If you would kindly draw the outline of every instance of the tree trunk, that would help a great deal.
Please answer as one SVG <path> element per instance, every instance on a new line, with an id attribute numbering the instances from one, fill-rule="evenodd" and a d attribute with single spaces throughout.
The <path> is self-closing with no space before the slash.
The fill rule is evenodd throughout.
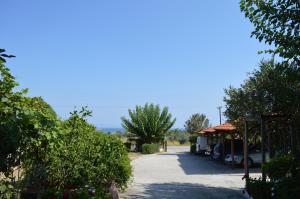
<path id="1" fill-rule="evenodd" d="M 111 198 L 114 199 L 119 199 L 120 198 L 119 195 L 118 190 L 114 181 L 112 182 L 111 183 L 109 189 L 110 195 L 111 193 Z"/>

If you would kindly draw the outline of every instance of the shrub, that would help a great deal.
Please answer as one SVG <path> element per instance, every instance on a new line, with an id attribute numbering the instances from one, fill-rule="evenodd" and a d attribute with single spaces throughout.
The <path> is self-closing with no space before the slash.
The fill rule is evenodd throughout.
<path id="1" fill-rule="evenodd" d="M 159 144 L 143 144 L 142 147 L 142 153 L 145 154 L 151 154 L 159 152 L 160 146 Z"/>
<path id="2" fill-rule="evenodd" d="M 97 131 L 95 127 L 87 123 L 84 117 L 87 113 L 84 111 L 79 113 L 74 112 L 68 120 L 61 123 L 56 136 L 49 138 L 47 145 L 52 146 L 46 150 L 40 151 L 40 159 L 35 158 L 26 160 L 24 163 L 26 174 L 24 181 L 30 187 L 34 181 L 40 184 L 43 188 L 53 190 L 58 193 L 68 187 L 79 189 L 83 189 L 87 185 L 93 187 L 97 190 L 104 190 L 108 191 L 108 184 L 114 182 L 119 189 L 125 189 L 132 175 L 132 170 L 125 145 L 116 136 L 107 135 Z M 85 191 L 79 194 L 85 194 Z M 33 179 L 36 175 L 38 178 Z"/>
<path id="3" fill-rule="evenodd" d="M 187 134 L 182 133 L 178 135 L 178 138 L 177 138 L 180 144 L 184 144 L 188 142 L 189 140 L 189 138 Z"/>
<path id="4" fill-rule="evenodd" d="M 42 194 L 41 198 L 44 199 L 62 199 L 66 198 L 71 199 L 109 199 L 110 197 L 108 192 L 104 189 L 96 189 L 89 187 L 81 187 L 83 188 L 64 189 L 60 190 L 52 189 L 51 188 L 44 191 Z"/>
<path id="5" fill-rule="evenodd" d="M 108 193 L 108 185 L 114 183 L 118 188 L 122 189 L 126 188 L 127 184 L 130 179 L 132 172 L 126 148 L 119 138 L 103 134 L 97 131 L 95 127 L 91 125 L 84 119 L 92 113 L 84 108 L 80 111 L 74 111 L 69 119 L 65 121 L 59 119 L 52 108 L 42 98 L 30 97 L 26 97 L 27 89 L 21 90 L 15 88 L 18 84 L 3 63 L 3 60 L 0 54 L 0 156 L 0 199 L 12 198 L 17 189 L 24 195 L 38 195 L 43 192 L 46 193 L 58 194 L 67 187 L 76 187 L 78 197 L 83 198 L 87 196 L 86 185 L 95 189 L 96 196 L 92 198 L 104 198 L 103 196 Z M 12 183 L 1 180 L 3 175 L 12 177 L 12 169 L 19 165 L 22 169 L 22 182 Z M 53 198 L 61 198 L 61 195 L 59 195 Z M 0 53 L 5 51 L 0 48 Z"/>
<path id="6" fill-rule="evenodd" d="M 49 182 L 53 185 L 62 187 L 69 184 L 80 186 L 89 185 L 94 187 L 104 186 L 114 181 L 120 189 L 126 188 L 128 180 L 130 179 L 132 171 L 126 148 L 120 140 L 112 136 L 99 133 L 100 132 L 86 132 L 83 135 L 76 138 L 72 137 L 72 142 L 67 141 L 70 139 L 65 140 L 66 145 L 62 145 L 62 147 L 58 147 L 49 154 L 49 162 L 46 169 Z"/>
<path id="7" fill-rule="evenodd" d="M 6 181 L 2 181 L 1 179 L 0 184 L 0 198 L 3 199 L 9 199 L 13 198 L 14 194 L 15 191 L 13 186 L 8 182 Z"/>
<path id="8" fill-rule="evenodd" d="M 300 198 L 300 186 L 299 184 L 300 178 L 299 176 L 294 178 L 290 177 L 282 179 L 282 180 L 275 184 L 275 198 L 278 199 L 287 199 L 296 198 Z"/>
<path id="9" fill-rule="evenodd" d="M 263 165 L 263 170 L 268 176 L 273 181 L 281 179 L 285 177 L 291 172 L 293 164 L 293 160 L 292 156 L 288 155 L 284 155 L 286 156 L 281 156 L 273 158 L 270 162 Z"/>
<path id="10" fill-rule="evenodd" d="M 196 153 L 196 145 L 194 144 L 193 143 L 190 147 L 190 152 L 192 153 Z"/>
<path id="11" fill-rule="evenodd" d="M 300 198 L 300 187 L 299 182 L 300 178 L 299 171 L 299 162 L 290 155 L 283 155 L 285 156 L 280 156 L 273 158 L 270 162 L 263 165 L 263 170 L 274 184 L 274 189 L 275 199 L 279 199 Z"/>
<path id="12" fill-rule="evenodd" d="M 272 191 L 271 193 L 272 187 L 272 183 L 270 182 L 264 182 L 260 179 L 262 178 L 255 179 L 257 178 L 248 178 L 246 182 L 246 185 L 248 193 L 255 199 L 271 199 L 272 197 Z"/>
<path id="13" fill-rule="evenodd" d="M 300 184 L 299 186 L 300 177 L 298 169 L 299 167 L 299 163 L 289 155 L 284 156 L 276 157 L 269 162 L 263 165 L 263 170 L 267 175 L 270 179 L 270 181 L 264 182 L 260 179 L 253 179 L 251 178 L 247 180 L 247 188 L 250 195 L 255 199 L 266 199 L 271 198 L 271 191 L 273 187 L 273 194 L 274 194 L 273 198 L 278 199 L 300 198 Z"/>

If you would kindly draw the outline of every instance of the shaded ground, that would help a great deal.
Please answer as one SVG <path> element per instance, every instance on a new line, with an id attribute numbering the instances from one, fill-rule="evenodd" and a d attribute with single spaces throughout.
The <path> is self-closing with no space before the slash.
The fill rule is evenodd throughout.
<path id="1" fill-rule="evenodd" d="M 244 181 L 242 181 L 243 169 L 233 169 L 213 161 L 206 157 L 195 156 L 188 153 L 189 147 L 168 147 L 168 153 L 141 156 L 141 157 L 132 161 L 134 172 L 134 179 L 131 187 L 123 194 L 121 194 L 121 198 L 126 199 L 148 198 L 155 199 L 173 198 L 206 199 L 217 199 L 221 198 L 236 199 L 243 198 L 241 190 L 244 186 Z M 255 170 L 256 174 L 253 175 L 258 175 L 259 170 Z"/>
<path id="2" fill-rule="evenodd" d="M 128 154 L 130 161 L 131 159 L 131 161 L 136 159 L 140 157 L 142 154 L 137 152 L 131 152 Z"/>

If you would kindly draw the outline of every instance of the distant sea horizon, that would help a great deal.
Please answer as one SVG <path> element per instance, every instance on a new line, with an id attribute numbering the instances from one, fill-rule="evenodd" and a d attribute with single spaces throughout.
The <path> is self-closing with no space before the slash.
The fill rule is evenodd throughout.
<path id="1" fill-rule="evenodd" d="M 120 127 L 104 127 L 106 128 L 97 127 L 97 129 L 103 132 L 108 133 L 113 133 L 118 132 L 125 133 L 126 131 L 124 128 Z M 177 129 L 183 131 L 184 131 L 184 128 L 172 128 L 171 130 Z"/>

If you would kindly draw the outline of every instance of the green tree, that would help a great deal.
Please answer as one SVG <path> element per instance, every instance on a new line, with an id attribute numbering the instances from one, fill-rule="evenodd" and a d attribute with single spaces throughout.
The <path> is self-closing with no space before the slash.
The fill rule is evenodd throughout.
<path id="1" fill-rule="evenodd" d="M 172 142 L 177 141 L 181 144 L 183 144 L 189 141 L 189 138 L 190 134 L 183 130 L 179 129 L 174 129 L 170 131 L 169 132 L 167 136 L 167 140 Z"/>
<path id="2" fill-rule="evenodd" d="M 273 60 L 260 62 L 258 69 L 251 73 L 249 77 L 245 81 L 240 88 L 235 88 L 231 87 L 225 90 L 226 95 L 224 99 L 226 106 L 225 114 L 229 121 L 236 124 L 237 127 L 243 130 L 243 118 L 246 116 L 250 116 L 259 119 L 261 114 L 269 115 L 274 114 L 285 115 L 294 121 L 299 130 L 300 108 L 300 86 L 299 82 L 300 76 L 300 70 L 294 65 L 286 62 L 282 63 L 277 63 Z M 287 126 L 282 123 L 282 121 L 274 120 L 269 123 L 268 126 L 269 131 L 272 132 L 273 140 L 273 147 L 278 152 L 283 151 L 287 152 L 289 150 L 287 147 L 290 142 Z M 249 125 L 253 125 L 254 131 L 251 132 L 259 131 L 259 123 L 252 123 Z"/>
<path id="3" fill-rule="evenodd" d="M 118 138 L 97 132 L 96 128 L 88 123 L 85 118 L 92 113 L 84 108 L 80 111 L 74 111 L 69 119 L 65 121 L 59 119 L 52 107 L 48 104 L 40 97 L 26 97 L 27 89 L 21 90 L 17 88 L 18 84 L 0 58 L 0 172 L 1 178 L 0 180 L 1 194 L 8 198 L 14 197 L 15 185 L 20 185 L 19 190 L 29 190 L 33 189 L 38 192 L 44 189 L 53 189 L 55 194 L 63 190 L 66 186 L 71 184 L 77 187 L 79 192 L 86 184 L 98 190 L 95 192 L 100 195 L 94 198 L 105 198 L 109 184 L 113 183 L 121 189 L 126 188 L 128 182 L 132 174 L 130 163 L 126 149 L 123 143 Z M 12 171 L 15 166 L 21 166 L 23 175 L 22 183 L 11 183 L 12 175 Z M 50 194 L 48 197 L 61 198 L 61 194 L 55 196 Z M 5 180 L 1 177 L 5 174 Z"/>
<path id="4" fill-rule="evenodd" d="M 6 178 L 1 178 L 0 186 L 11 187 L 13 192 L 14 186 L 8 185 L 13 177 L 13 169 L 17 166 L 22 166 L 25 173 L 28 170 L 24 167 L 29 161 L 34 162 L 38 169 L 44 167 L 37 167 L 42 164 L 36 164 L 43 159 L 42 151 L 46 150 L 47 146 L 42 138 L 46 135 L 48 136 L 52 134 L 52 130 L 56 128 L 56 114 L 50 106 L 40 98 L 32 98 L 25 95 L 27 93 L 27 89 L 21 89 L 17 88 L 18 84 L 15 79 L 11 74 L 9 70 L 4 64 L 2 58 L 0 61 L 0 173 L 5 175 Z M 7 58 L 9 56 L 3 56 Z M 33 173 L 37 174 L 38 172 Z"/>
<path id="5" fill-rule="evenodd" d="M 300 29 L 300 0 L 240 0 L 240 6 L 241 10 L 254 26 L 255 28 L 251 35 L 260 41 L 264 41 L 264 42 L 275 46 L 275 50 L 270 50 L 264 51 L 269 53 L 276 54 L 288 60 L 296 61 L 296 62 L 300 63 L 300 35 L 299 37 Z"/>
<path id="6" fill-rule="evenodd" d="M 298 116 L 300 109 L 300 86 L 299 82 L 300 76 L 300 69 L 297 69 L 297 66 L 286 63 L 277 63 L 273 60 L 268 61 L 261 61 L 258 69 L 251 73 L 249 77 L 245 81 L 240 88 L 236 88 L 230 87 L 229 89 L 225 89 L 225 96 L 224 100 L 226 104 L 226 109 L 225 114 L 230 121 L 234 121 L 247 115 L 255 115 L 276 113 L 280 114 L 289 115 L 296 117 Z"/>
<path id="7" fill-rule="evenodd" d="M 164 107 L 161 112 L 159 105 L 149 104 L 145 104 L 145 107 L 140 106 L 136 106 L 135 110 L 130 110 L 129 108 L 129 113 L 130 119 L 123 117 L 121 118 L 122 122 L 122 126 L 129 132 L 134 135 L 138 137 L 141 143 L 140 144 L 148 143 L 149 144 L 153 143 L 157 143 L 163 140 L 167 133 L 172 127 L 177 119 L 172 119 L 172 115 L 168 112 L 168 108 Z"/>
<path id="8" fill-rule="evenodd" d="M 188 133 L 193 134 L 199 132 L 201 129 L 206 128 L 209 126 L 209 121 L 206 115 L 197 113 L 195 114 L 193 114 L 185 123 L 185 128 Z"/>
<path id="9" fill-rule="evenodd" d="M 21 145 L 21 139 L 25 132 L 21 127 L 22 127 L 25 121 L 22 115 L 24 115 L 25 111 L 23 107 L 26 102 L 26 98 L 24 96 L 27 90 L 22 90 L 18 92 L 13 91 L 18 85 L 14 77 L 10 73 L 9 69 L 5 66 L 3 61 L 0 59 L 0 172 L 9 173 L 10 169 L 14 166 L 19 165 L 19 154 L 17 150 Z"/>

